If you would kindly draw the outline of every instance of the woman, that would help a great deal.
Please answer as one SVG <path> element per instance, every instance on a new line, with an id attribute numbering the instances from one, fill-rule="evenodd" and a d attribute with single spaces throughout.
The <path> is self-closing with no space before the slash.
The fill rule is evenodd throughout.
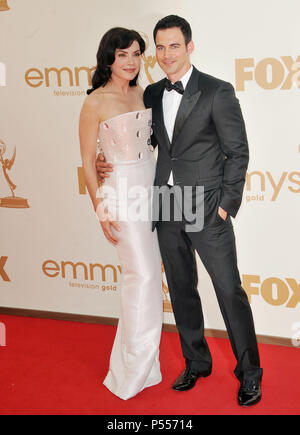
<path id="1" fill-rule="evenodd" d="M 143 90 L 137 83 L 141 62 L 141 56 L 145 50 L 145 43 L 137 32 L 115 27 L 106 33 L 100 44 L 97 56 L 97 67 L 92 80 L 93 87 L 83 105 L 80 118 L 80 140 L 82 161 L 86 184 L 96 213 L 99 219 L 103 232 L 110 243 L 116 246 L 122 271 L 121 300 L 121 313 L 110 361 L 110 367 L 104 385 L 117 396 L 125 400 L 134 396 L 145 388 L 158 384 L 161 380 L 159 357 L 159 348 L 163 316 L 162 299 L 161 261 L 156 232 L 151 231 L 150 207 L 151 203 L 151 189 L 154 179 L 156 161 L 150 143 L 152 116 L 151 109 L 145 109 L 143 102 Z M 97 150 L 97 141 L 107 161 L 115 164 L 113 173 L 98 192 L 98 183 L 95 165 Z M 136 197 L 133 193 L 137 191 L 141 194 L 137 203 Z"/>

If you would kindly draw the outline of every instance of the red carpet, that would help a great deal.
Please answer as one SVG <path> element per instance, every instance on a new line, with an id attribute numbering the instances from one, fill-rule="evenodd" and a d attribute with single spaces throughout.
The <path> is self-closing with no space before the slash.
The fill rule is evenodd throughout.
<path id="1" fill-rule="evenodd" d="M 300 349 L 264 345 L 260 345 L 262 364 L 265 372 L 263 382 L 263 401 L 254 407 L 247 409 L 240 408 L 236 403 L 238 384 L 233 374 L 235 363 L 228 340 L 208 338 L 214 361 L 213 373 L 211 377 L 199 381 L 193 390 L 181 393 L 171 390 L 171 384 L 183 369 L 184 365 L 180 350 L 178 335 L 174 333 L 163 333 L 161 349 L 161 359 L 163 382 L 159 385 L 145 390 L 136 397 L 125 402 L 112 395 L 102 384 L 108 368 L 109 357 L 115 333 L 115 327 L 79 323 L 17 317 L 0 315 L 0 322 L 5 323 L 7 338 L 6 347 L 0 347 L 0 415 L 83 415 L 87 414 L 110 415 L 192 415 L 203 414 L 248 415 L 263 414 L 271 415 L 300 413 Z"/>

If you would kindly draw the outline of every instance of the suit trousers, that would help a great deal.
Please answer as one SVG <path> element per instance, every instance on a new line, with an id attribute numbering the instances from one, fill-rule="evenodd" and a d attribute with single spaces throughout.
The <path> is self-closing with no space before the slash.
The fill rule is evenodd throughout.
<path id="1" fill-rule="evenodd" d="M 211 224 L 204 227 L 202 231 L 196 232 L 186 232 L 186 223 L 183 218 L 179 221 L 174 220 L 174 205 L 175 197 L 171 203 L 171 221 L 158 220 L 157 229 L 158 237 L 176 323 L 179 333 L 183 355 L 187 365 L 193 373 L 209 375 L 212 370 L 212 357 L 206 340 L 204 336 L 204 321 L 201 301 L 198 290 L 198 278 L 195 251 L 197 252 L 212 281 L 237 363 L 234 373 L 239 380 L 245 379 L 262 379 L 262 372 L 252 313 L 248 298 L 242 287 L 237 262 L 235 236 L 230 216 L 225 221 L 217 214 Z"/>

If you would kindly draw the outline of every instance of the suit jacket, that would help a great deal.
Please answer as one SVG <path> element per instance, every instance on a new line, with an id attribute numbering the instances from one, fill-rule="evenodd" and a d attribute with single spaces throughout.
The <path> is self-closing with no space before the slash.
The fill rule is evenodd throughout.
<path id="1" fill-rule="evenodd" d="M 181 187 L 188 186 L 204 186 L 205 225 L 209 224 L 216 216 L 219 206 L 228 212 L 232 217 L 236 216 L 241 204 L 249 158 L 249 153 L 246 129 L 238 99 L 236 98 L 234 89 L 231 84 L 201 72 L 195 68 L 185 90 L 178 112 L 171 144 L 164 124 L 162 100 L 164 91 L 164 79 L 147 87 L 144 94 L 144 101 L 146 108 L 152 108 L 153 114 L 153 129 L 152 144 L 159 147 L 155 180 L 154 185 L 159 186 L 166 185 L 172 169 L 174 180 L 174 184 Z"/>

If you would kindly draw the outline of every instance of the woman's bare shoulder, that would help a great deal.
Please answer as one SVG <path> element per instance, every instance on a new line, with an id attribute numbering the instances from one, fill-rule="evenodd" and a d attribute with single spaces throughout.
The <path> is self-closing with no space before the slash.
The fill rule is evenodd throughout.
<path id="1" fill-rule="evenodd" d="M 107 100 L 107 96 L 106 94 L 102 92 L 97 90 L 88 95 L 85 99 L 82 106 L 82 112 L 86 113 L 87 115 L 90 114 L 96 115 L 99 120 L 101 119 L 103 115 L 103 111 L 106 106 Z"/>
<path id="2" fill-rule="evenodd" d="M 87 95 L 83 103 L 83 107 L 84 106 L 88 109 L 95 109 L 96 107 L 100 107 L 103 103 L 105 99 L 105 94 L 102 94 L 104 93 L 98 91 L 98 92 L 95 91 L 88 95 Z"/>

